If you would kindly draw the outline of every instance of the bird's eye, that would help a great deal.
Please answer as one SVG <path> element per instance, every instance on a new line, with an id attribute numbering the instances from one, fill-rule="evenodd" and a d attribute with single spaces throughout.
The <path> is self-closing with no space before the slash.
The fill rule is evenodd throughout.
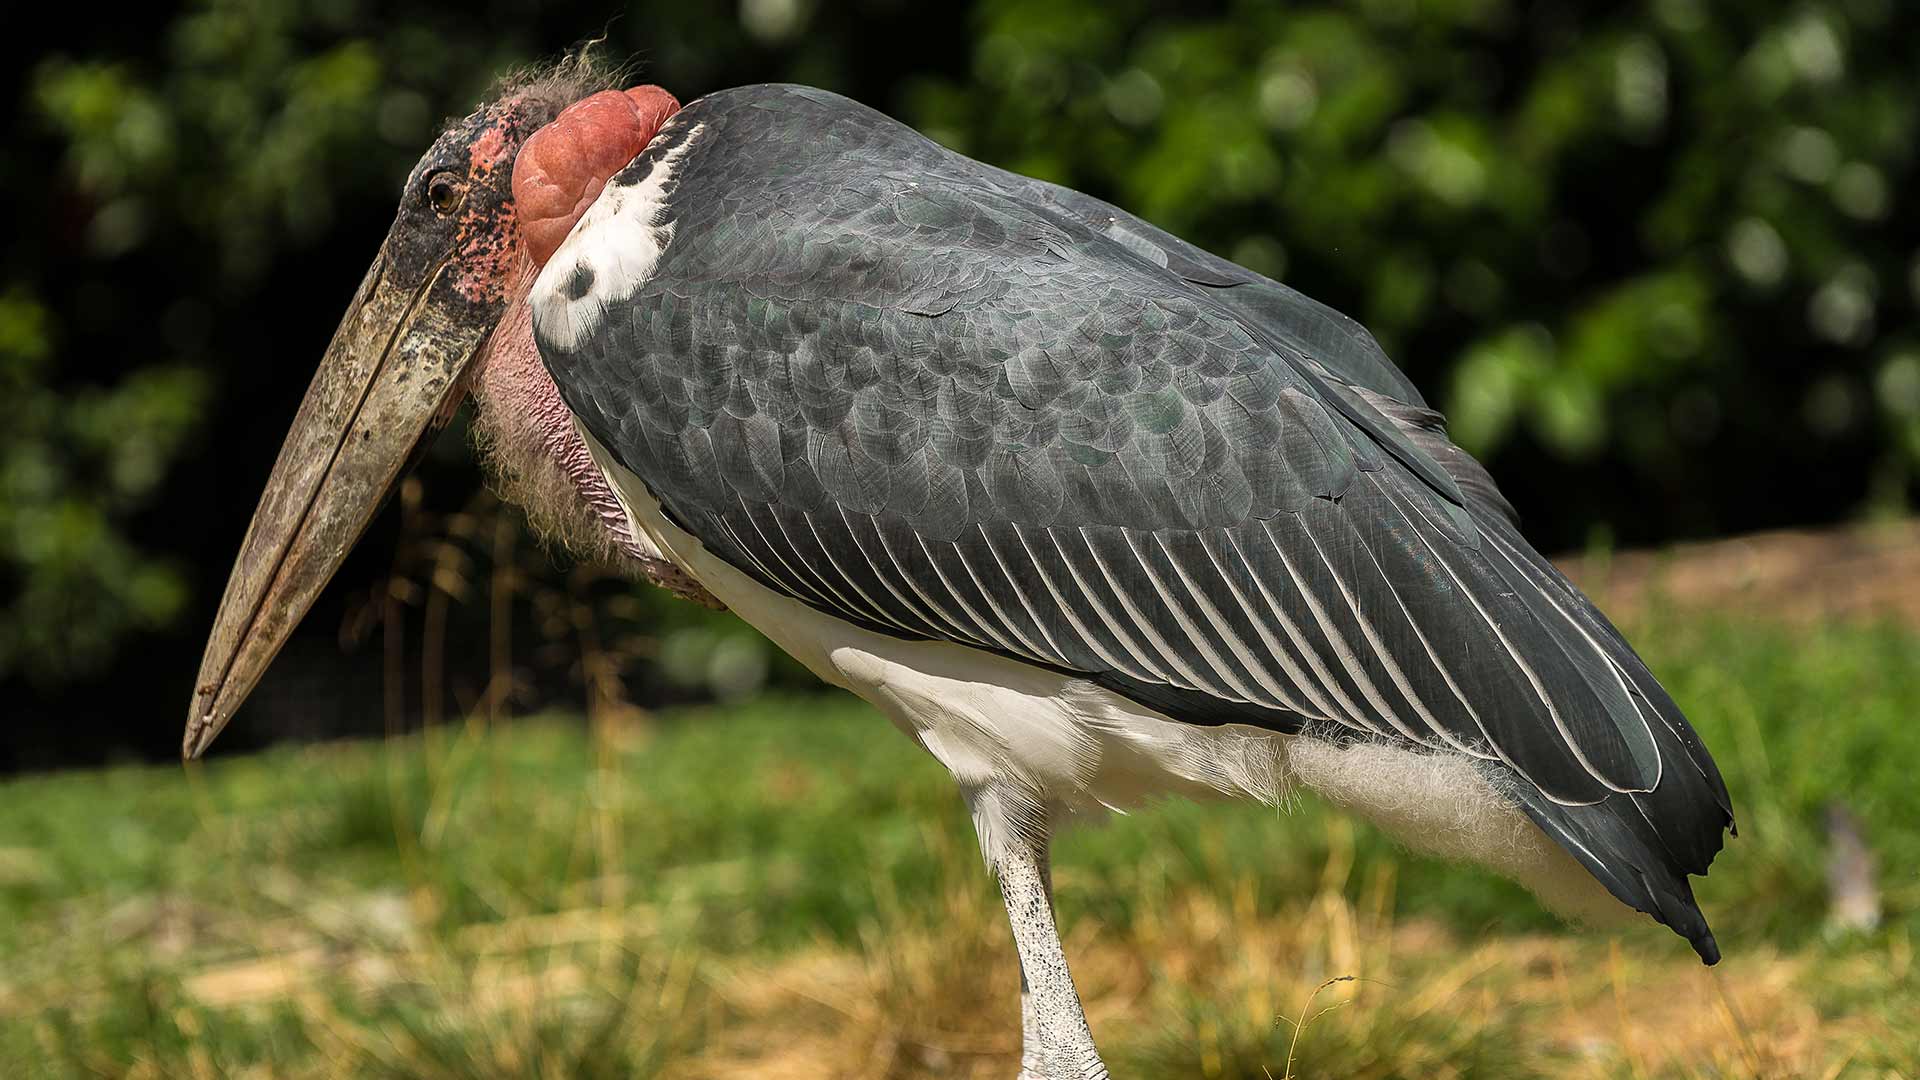
<path id="1" fill-rule="evenodd" d="M 441 216 L 447 216 L 459 208 L 464 196 L 464 185 L 450 172 L 443 171 L 435 174 L 429 178 L 424 189 L 424 197 L 428 206 Z"/>

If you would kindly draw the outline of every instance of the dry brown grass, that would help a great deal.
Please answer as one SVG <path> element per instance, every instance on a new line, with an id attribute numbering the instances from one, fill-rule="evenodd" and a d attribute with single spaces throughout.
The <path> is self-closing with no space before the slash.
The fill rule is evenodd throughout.
<path id="1" fill-rule="evenodd" d="M 1685 956 L 1627 952 L 1616 941 L 1549 936 L 1500 937 L 1472 943 L 1430 920 L 1395 921 L 1381 906 L 1359 909 L 1334 892 L 1272 912 L 1259 911 L 1249 882 L 1231 898 L 1180 896 L 1144 928 L 1122 940 L 1079 922 L 1068 944 L 1092 1022 L 1121 1076 L 1283 1077 L 1296 1021 L 1303 1019 L 1292 1075 L 1306 1077 L 1632 1076 L 1835 1077 L 1848 1073 L 1862 1044 L 1885 1034 L 1883 1020 L 1822 1018 L 1813 985 L 1847 973 L 1809 970 L 1819 962 L 1764 948 L 1710 971 Z M 764 965 L 718 968 L 712 973 L 731 1014 L 711 1045 L 677 1065 L 673 1075 L 828 1080 L 858 1077 L 1008 1077 L 1018 1066 L 1017 981 L 998 911 L 973 896 L 955 897 L 940 927 L 906 927 L 858 952 L 820 947 Z M 1855 972 L 1873 981 L 1902 972 Z M 1852 965 L 1872 969 L 1881 959 L 1862 957 Z"/>
<path id="2" fill-rule="evenodd" d="M 1894 619 L 1920 627 L 1920 522 L 1900 520 L 1821 530 L 1779 530 L 1657 549 L 1556 559 L 1557 564 L 1618 621 L 1643 618 L 1651 607 L 1751 615 L 1809 625 L 1834 620 Z"/>
<path id="3" fill-rule="evenodd" d="M 953 884 L 932 911 L 883 903 L 854 948 L 823 942 L 773 956 L 729 955 L 675 945 L 662 935 L 663 913 L 651 906 L 589 907 L 469 926 L 443 937 L 421 931 L 407 902 L 384 896 L 390 932 L 332 941 L 314 910 L 251 928 L 198 912 L 195 953 L 220 940 L 238 955 L 182 971 L 176 988 L 157 996 L 188 1040 L 178 1056 L 156 1046 L 126 1076 L 224 1075 L 216 1056 L 194 1038 L 220 1019 L 287 1012 L 317 1053 L 298 1068 L 256 1075 L 525 1076 L 621 1075 L 629 1067 L 671 1077 L 806 1080 L 1009 1077 L 1018 1069 L 1017 979 L 1001 911 L 990 887 Z M 1833 962 L 1759 946 L 1709 971 L 1672 949 L 1629 949 L 1608 938 L 1527 935 L 1468 940 L 1432 919 L 1395 917 L 1391 873 L 1377 874 L 1353 895 L 1336 861 L 1317 896 L 1293 900 L 1264 896 L 1252 876 L 1219 890 L 1174 892 L 1142 908 L 1125 934 L 1069 917 L 1068 947 L 1094 1023 L 1119 1076 L 1266 1078 L 1296 1077 L 1628 1076 L 1819 1077 L 1851 1076 L 1861 1048 L 1886 1035 L 1884 1018 L 1822 1016 L 1822 987 L 1898 983 L 1908 978 L 1912 952 L 1906 940 Z M 0 1000 L 0 1018 L 27 1019 L 41 1001 Z M 106 989 L 69 985 L 42 989 L 104 1003 Z M 396 1001 L 420 1003 L 419 1012 L 382 1008 Z"/>

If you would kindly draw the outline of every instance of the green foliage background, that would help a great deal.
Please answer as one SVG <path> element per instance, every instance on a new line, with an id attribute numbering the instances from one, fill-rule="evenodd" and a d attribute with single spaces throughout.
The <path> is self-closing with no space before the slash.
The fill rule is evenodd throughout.
<path id="1" fill-rule="evenodd" d="M 199 639 L 277 439 L 344 299 L 391 215 L 396 184 L 445 116 L 465 113 L 505 69 L 550 58 L 589 35 L 686 99 L 738 83 L 787 78 L 851 93 L 975 157 L 1090 190 L 1362 318 L 1507 487 L 1548 549 L 1613 537 L 1636 542 L 1905 509 L 1920 465 L 1920 213 L 1915 209 L 1916 16 L 1891 0 L 1591 4 L 1472 0 L 1162 4 L 1136 0 L 986 0 L 925 13 L 907 0 L 750 0 L 711 6 L 369 4 L 363 0 L 198 0 L 12 43 L 9 150 L 0 169 L 11 224 L 0 298 L 0 674 L 27 711 L 49 717 L 105 700 L 104 672 L 182 702 Z M 453 446 L 427 468 L 430 489 L 471 490 Z"/>

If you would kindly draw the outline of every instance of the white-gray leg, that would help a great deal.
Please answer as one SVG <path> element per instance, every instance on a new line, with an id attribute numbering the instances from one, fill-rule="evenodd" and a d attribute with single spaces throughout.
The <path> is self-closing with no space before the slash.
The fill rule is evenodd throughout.
<path id="1" fill-rule="evenodd" d="M 1023 971 L 1021 977 L 1022 1028 L 1023 1031 L 1021 1069 L 1017 1080 L 1039 1080 L 1044 1074 L 1039 1030 L 1035 1018 L 1030 989 Z"/>
<path id="2" fill-rule="evenodd" d="M 1052 908 L 1047 825 L 1044 814 L 1025 813 L 991 822 L 982 819 L 982 812 L 992 814 L 1006 804 L 990 796 L 975 800 L 976 823 L 982 828 L 1007 910 L 1020 962 L 1022 978 L 1023 1053 L 1020 1080 L 1107 1080 L 1108 1074 L 1095 1045 L 1059 939 Z"/>
<path id="3" fill-rule="evenodd" d="M 1022 1023 L 1022 1061 L 1021 1080 L 1033 1080 L 1044 1075 L 1041 1050 L 1042 1044 L 1033 1003 L 1033 998 L 1023 965 L 1020 978 Z M 1050 857 L 1043 847 L 1038 858 L 1042 883 L 1051 903 Z"/>

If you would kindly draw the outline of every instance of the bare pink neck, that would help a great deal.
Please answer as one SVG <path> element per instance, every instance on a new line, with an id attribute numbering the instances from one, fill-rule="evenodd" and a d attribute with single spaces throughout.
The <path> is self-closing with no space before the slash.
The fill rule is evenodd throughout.
<path id="1" fill-rule="evenodd" d="M 700 583 L 657 548 L 651 539 L 640 535 L 600 467 L 594 461 L 537 349 L 527 300 L 535 270 L 524 258 L 514 283 L 510 304 L 478 362 L 474 377 L 478 442 L 504 497 L 520 506 L 540 534 L 573 550 L 580 558 L 617 562 L 628 573 L 651 581 L 687 599 L 717 608 L 722 606 Z"/>
<path id="2" fill-rule="evenodd" d="M 609 532 L 619 550 L 643 562 L 652 554 L 636 544 L 628 517 L 579 434 L 555 384 L 542 362 L 533 335 L 530 309 L 527 300 L 535 270 L 523 262 L 521 280 L 480 364 L 475 389 L 479 407 L 492 414 L 485 421 L 489 439 L 518 444 L 498 449 L 526 463 L 534 453 L 557 465 L 596 524 Z M 565 508 L 532 506 L 537 516 L 551 517 L 566 513 Z M 566 497 L 559 491 L 534 491 L 525 495 L 542 500 Z"/>

